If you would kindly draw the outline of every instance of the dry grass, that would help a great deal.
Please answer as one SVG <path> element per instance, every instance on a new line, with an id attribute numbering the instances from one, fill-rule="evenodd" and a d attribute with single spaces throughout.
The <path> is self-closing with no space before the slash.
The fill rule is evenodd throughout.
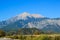
<path id="1" fill-rule="evenodd" d="M 8 36 L 5 37 L 15 39 L 26 40 L 60 40 L 60 34 L 42 34 L 40 35 L 20 35 Z"/>

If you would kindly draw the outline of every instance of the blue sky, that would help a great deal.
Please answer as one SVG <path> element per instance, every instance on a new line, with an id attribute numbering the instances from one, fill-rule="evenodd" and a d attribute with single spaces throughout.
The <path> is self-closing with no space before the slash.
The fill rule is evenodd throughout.
<path id="1" fill-rule="evenodd" d="M 47 17 L 54 18 L 60 17 L 60 0 L 0 0 L 0 21 L 3 20 L 9 19 L 10 18 L 14 16 L 24 12 L 28 12 L 32 14 L 33 13 L 38 13 L 42 15 Z"/>

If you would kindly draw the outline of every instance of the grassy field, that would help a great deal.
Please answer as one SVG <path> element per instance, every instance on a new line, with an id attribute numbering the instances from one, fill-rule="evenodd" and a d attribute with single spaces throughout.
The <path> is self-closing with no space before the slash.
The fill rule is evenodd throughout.
<path id="1" fill-rule="evenodd" d="M 5 37 L 15 39 L 24 40 L 60 40 L 60 34 L 42 34 L 40 35 L 18 35 L 8 36 Z"/>

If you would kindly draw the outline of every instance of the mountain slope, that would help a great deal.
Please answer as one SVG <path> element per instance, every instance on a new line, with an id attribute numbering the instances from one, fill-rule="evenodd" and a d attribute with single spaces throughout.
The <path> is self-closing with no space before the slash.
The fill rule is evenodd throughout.
<path id="1" fill-rule="evenodd" d="M 0 29 L 4 30 L 4 31 L 17 30 L 21 28 L 37 28 L 37 29 L 45 31 L 45 32 L 50 31 L 60 33 L 60 18 L 47 18 L 38 14 L 30 14 L 25 12 L 22 14 L 20 14 L 16 16 L 5 21 L 0 22 Z"/>

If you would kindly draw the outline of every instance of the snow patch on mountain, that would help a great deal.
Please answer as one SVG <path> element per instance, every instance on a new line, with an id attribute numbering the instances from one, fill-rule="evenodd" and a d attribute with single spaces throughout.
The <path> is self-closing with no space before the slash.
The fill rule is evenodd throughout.
<path id="1" fill-rule="evenodd" d="M 27 17 L 33 18 L 31 17 L 38 18 L 43 18 L 45 17 L 39 14 L 32 14 L 25 12 L 16 16 L 18 20 L 19 19 L 25 19 L 23 20 L 27 19 Z"/>

